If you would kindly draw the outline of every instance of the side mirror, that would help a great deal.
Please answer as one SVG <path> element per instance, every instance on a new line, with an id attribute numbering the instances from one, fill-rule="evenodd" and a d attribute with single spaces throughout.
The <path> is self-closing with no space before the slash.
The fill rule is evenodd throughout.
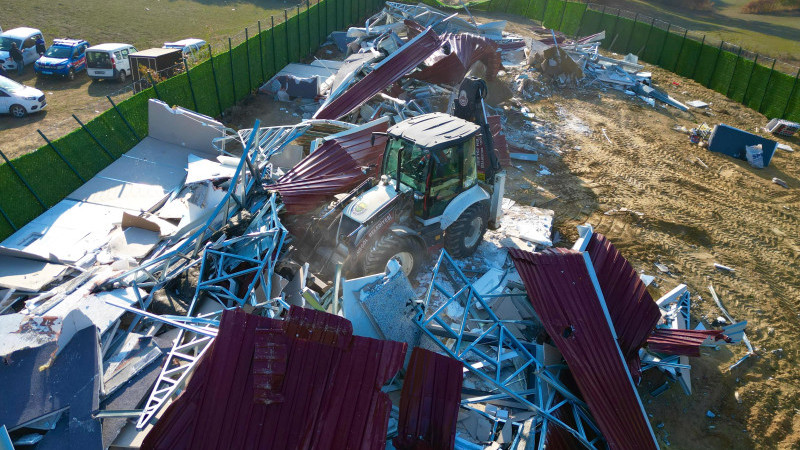
<path id="1" fill-rule="evenodd" d="M 376 135 L 388 137 L 388 133 L 382 132 L 373 132 L 371 136 L 371 146 L 373 146 L 375 145 L 375 141 Z"/>

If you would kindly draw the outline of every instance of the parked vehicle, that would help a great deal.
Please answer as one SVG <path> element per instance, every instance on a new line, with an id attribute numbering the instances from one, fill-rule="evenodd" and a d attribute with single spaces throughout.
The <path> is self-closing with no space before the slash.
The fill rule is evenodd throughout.
<path id="1" fill-rule="evenodd" d="M 181 49 L 183 53 L 183 57 L 189 58 L 190 57 L 194 60 L 199 59 L 199 51 L 207 46 L 207 42 L 201 39 L 193 38 L 188 38 L 174 42 L 168 42 L 164 44 L 162 48 L 167 49 L 175 49 L 173 48 Z"/>
<path id="2" fill-rule="evenodd" d="M 17 63 L 10 57 L 9 52 L 13 43 L 16 43 L 18 48 L 22 51 L 23 57 L 23 65 L 33 64 L 40 56 L 36 50 L 36 40 L 43 37 L 41 31 L 37 29 L 25 27 L 19 27 L 7 31 L 0 34 L 0 63 L 6 71 L 17 70 Z"/>
<path id="3" fill-rule="evenodd" d="M 44 109 L 46 105 L 46 100 L 43 92 L 35 88 L 23 85 L 6 77 L 0 76 L 0 113 L 8 113 L 17 118 L 22 118 L 28 114 L 40 111 Z"/>
<path id="4" fill-rule="evenodd" d="M 182 53 L 180 49 L 151 48 L 130 55 L 130 61 L 132 78 L 134 82 L 134 91 L 138 92 L 150 86 L 150 81 L 147 74 L 160 80 L 172 77 L 183 70 L 182 61 Z"/>
<path id="5" fill-rule="evenodd" d="M 34 69 L 37 75 L 61 75 L 73 81 L 76 73 L 86 69 L 86 50 L 90 46 L 88 42 L 84 40 L 74 39 L 55 39 L 52 44 L 46 51 L 44 55 L 35 62 Z"/>
<path id="6" fill-rule="evenodd" d="M 90 78 L 94 80 L 101 79 L 115 79 L 120 82 L 124 82 L 127 76 L 131 75 L 131 67 L 129 57 L 130 54 L 137 52 L 136 48 L 129 44 L 117 43 L 105 43 L 88 48 L 86 52 L 87 64 L 87 73 Z"/>

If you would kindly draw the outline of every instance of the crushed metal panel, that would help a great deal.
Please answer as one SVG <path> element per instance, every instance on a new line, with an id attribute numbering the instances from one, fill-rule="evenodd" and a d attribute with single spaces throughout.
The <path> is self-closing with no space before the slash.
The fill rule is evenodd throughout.
<path id="1" fill-rule="evenodd" d="M 710 337 L 712 341 L 720 340 L 724 340 L 723 330 L 696 330 L 674 329 L 664 329 L 660 328 L 653 331 L 652 335 L 647 338 L 648 349 L 653 352 L 671 355 L 679 355 L 696 357 L 700 356 L 700 346 L 704 344 Z"/>
<path id="2" fill-rule="evenodd" d="M 612 328 L 612 324 L 603 310 L 601 294 L 597 292 L 589 272 L 589 266 L 580 251 L 559 249 L 548 249 L 541 253 L 532 253 L 514 249 L 509 252 L 522 278 L 530 300 L 551 338 L 562 353 L 599 427 L 612 449 L 638 449 L 659 448 Z"/>
<path id="3" fill-rule="evenodd" d="M 208 356 L 204 358 L 182 395 L 170 405 L 143 442 L 142 449 L 177 448 L 261 448 L 282 449 L 311 448 L 346 448 L 349 444 L 358 443 L 361 448 L 384 448 L 391 401 L 379 390 L 401 367 L 406 344 L 353 336 L 350 322 L 326 313 L 292 307 L 285 321 L 250 315 L 240 310 L 226 310 L 223 314 L 219 333 Z M 273 351 L 286 351 L 285 367 L 272 364 L 266 355 Z M 265 396 L 273 401 L 265 405 Z"/>
<path id="4" fill-rule="evenodd" d="M 345 92 L 326 103 L 314 114 L 313 119 L 337 119 L 352 111 L 412 70 L 434 52 L 440 46 L 440 39 L 432 29 L 427 30 L 409 41 L 399 49 L 373 67 L 372 71 L 363 78 L 348 88 Z"/>
<path id="5" fill-rule="evenodd" d="M 455 444 L 456 426 L 461 398 L 461 388 L 463 380 L 463 366 L 460 361 L 416 346 L 413 350 L 404 381 L 400 400 L 399 413 L 398 435 L 392 442 L 399 450 L 428 448 L 435 449 L 452 449 Z"/>
<path id="6" fill-rule="evenodd" d="M 443 37 L 441 47 L 424 61 L 424 66 L 409 77 L 430 83 L 454 85 L 460 83 L 469 69 L 477 62 L 483 63 L 486 67 L 486 78 L 492 81 L 503 67 L 497 44 L 493 41 L 474 34 L 448 34 Z"/>

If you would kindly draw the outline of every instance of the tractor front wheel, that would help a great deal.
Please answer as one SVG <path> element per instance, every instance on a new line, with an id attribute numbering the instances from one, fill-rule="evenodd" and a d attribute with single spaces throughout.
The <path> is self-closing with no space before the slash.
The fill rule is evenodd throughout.
<path id="1" fill-rule="evenodd" d="M 403 237 L 390 232 L 377 241 L 366 256 L 364 266 L 364 275 L 370 275 L 385 272 L 387 263 L 394 258 L 400 265 L 403 272 L 407 277 L 412 278 L 417 272 L 422 261 L 422 252 L 417 243 L 410 237 Z"/>
<path id="2" fill-rule="evenodd" d="M 453 258 L 461 258 L 469 256 L 474 253 L 481 241 L 487 229 L 489 212 L 489 207 L 487 202 L 479 202 L 472 205 L 463 212 L 456 221 L 449 226 L 445 231 L 444 236 L 444 248 Z"/>

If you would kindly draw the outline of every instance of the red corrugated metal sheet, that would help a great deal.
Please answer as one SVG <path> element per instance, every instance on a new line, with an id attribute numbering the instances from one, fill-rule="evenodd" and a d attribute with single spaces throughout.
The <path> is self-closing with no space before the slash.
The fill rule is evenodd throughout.
<path id="1" fill-rule="evenodd" d="M 367 449 L 384 448 L 391 401 L 380 389 L 402 366 L 407 344 L 352 336 L 352 324 L 341 317 L 293 306 L 285 322 L 248 314 L 240 310 L 225 311 L 212 349 L 200 363 L 185 390 L 167 409 L 143 442 L 142 449 L 184 449 L 255 448 L 282 449 L 342 448 Z M 286 358 L 281 364 L 281 356 L 285 349 Z"/>
<path id="2" fill-rule="evenodd" d="M 549 249 L 541 253 L 532 253 L 514 249 L 508 249 L 526 287 L 530 301 L 552 339 L 561 352 L 598 426 L 612 449 L 623 449 L 640 450 L 658 448 L 655 439 L 620 349 L 615 340 L 581 253 L 573 250 Z"/>
<path id="3" fill-rule="evenodd" d="M 373 132 L 385 132 L 388 128 L 388 120 L 379 119 L 344 135 L 327 141 L 280 178 L 277 183 L 266 188 L 279 192 L 288 214 L 302 214 L 313 210 L 332 198 L 336 194 L 348 192 L 368 177 L 379 173 L 386 141 L 386 135 L 377 135 L 372 143 Z"/>
<path id="4" fill-rule="evenodd" d="M 671 329 L 656 329 L 647 339 L 647 345 L 649 350 L 654 352 L 675 355 L 680 355 L 696 357 L 700 356 L 699 346 L 711 336 L 714 340 L 729 340 L 724 335 L 722 330 L 693 330 Z"/>
<path id="5" fill-rule="evenodd" d="M 401 395 L 398 434 L 393 443 L 396 448 L 404 450 L 451 449 L 455 446 L 456 426 L 461 397 L 461 389 L 463 378 L 463 366 L 460 361 L 416 346 L 412 353 L 404 381 Z"/>
<path id="6" fill-rule="evenodd" d="M 603 234 L 594 233 L 589 242 L 586 250 L 590 256 L 612 321 L 617 334 L 619 345 L 627 362 L 633 377 L 638 382 L 641 376 L 638 352 L 661 317 L 660 310 L 648 292 L 646 287 L 633 267 Z"/>
<path id="7" fill-rule="evenodd" d="M 419 71 L 412 73 L 409 77 L 436 84 L 459 84 L 471 66 L 480 60 L 487 68 L 486 78 L 492 80 L 502 68 L 502 62 L 497 45 L 494 41 L 472 34 L 460 33 L 458 34 L 445 34 L 440 48 L 424 61 L 424 65 Z"/>
<path id="8" fill-rule="evenodd" d="M 510 155 L 506 139 L 502 129 L 501 117 L 497 115 L 487 117 L 488 122 L 490 125 L 493 137 L 494 146 L 497 153 L 498 160 L 503 168 L 508 168 L 511 164 Z"/>
<path id="9" fill-rule="evenodd" d="M 418 66 L 440 46 L 441 42 L 437 34 L 432 29 L 428 29 L 406 44 L 375 66 L 372 71 L 349 88 L 341 95 L 317 111 L 314 116 L 315 119 L 337 119 L 356 109 L 364 103 Z"/>

